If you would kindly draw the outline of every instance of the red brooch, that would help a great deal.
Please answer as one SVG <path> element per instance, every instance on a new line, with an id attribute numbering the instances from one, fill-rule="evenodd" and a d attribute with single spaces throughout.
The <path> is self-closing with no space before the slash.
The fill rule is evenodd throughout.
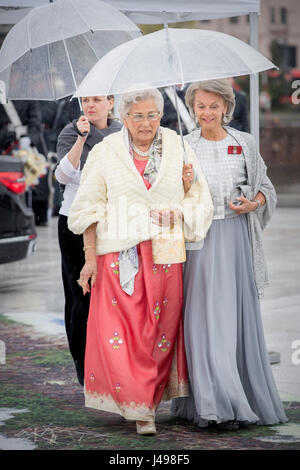
<path id="1" fill-rule="evenodd" d="M 242 146 L 228 146 L 228 154 L 239 155 L 242 153 Z"/>

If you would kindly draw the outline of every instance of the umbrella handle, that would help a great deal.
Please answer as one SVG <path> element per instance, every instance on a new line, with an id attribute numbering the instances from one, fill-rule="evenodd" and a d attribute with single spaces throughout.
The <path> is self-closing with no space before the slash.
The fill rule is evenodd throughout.
<path id="1" fill-rule="evenodd" d="M 183 150 L 184 163 L 187 164 L 188 164 L 188 160 L 187 158 L 185 146 L 183 136 L 182 128 L 181 119 L 178 107 L 178 103 L 176 89 L 174 84 L 172 87 L 173 89 L 175 101 L 177 116 L 177 117 L 181 139 Z M 168 32 L 168 25 L 166 11 L 162 11 L 163 21 L 164 25 L 164 29 L 167 30 L 167 34 Z"/>
<path id="2" fill-rule="evenodd" d="M 77 126 L 77 121 L 75 118 L 72 122 L 72 124 L 78 135 L 82 136 L 83 137 L 87 136 L 88 134 L 88 132 L 83 132 L 79 131 L 78 127 Z"/>
<path id="3" fill-rule="evenodd" d="M 185 144 L 184 142 L 182 128 L 181 119 L 178 107 L 177 95 L 175 85 L 172 86 L 173 89 L 175 101 L 177 116 L 179 128 L 183 150 L 184 156 L 184 163 L 188 165 L 188 161 L 186 153 Z"/>

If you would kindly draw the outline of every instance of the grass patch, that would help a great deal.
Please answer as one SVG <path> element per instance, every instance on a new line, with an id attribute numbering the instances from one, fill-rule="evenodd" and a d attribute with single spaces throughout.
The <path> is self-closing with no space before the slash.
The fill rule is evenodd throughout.
<path id="1" fill-rule="evenodd" d="M 14 359 L 20 357 L 20 358 L 25 357 L 32 358 L 32 364 L 39 366 L 53 366 L 57 365 L 62 366 L 69 366 L 73 364 L 72 358 L 70 353 L 68 349 L 58 350 L 59 349 L 54 350 L 50 350 L 44 349 L 46 350 L 22 351 L 11 353 L 7 353 L 7 359 Z"/>
<path id="2" fill-rule="evenodd" d="M 50 425 L 72 427 L 73 426 L 95 426 L 99 427 L 99 420 L 87 414 L 84 409 L 72 408 L 70 404 L 68 409 L 62 409 L 62 407 L 66 408 L 67 401 L 50 398 L 40 393 L 33 392 L 24 387 L 15 388 L 15 386 L 2 384 L 0 394 L 0 407 L 24 409 L 28 409 L 31 413 L 22 413 L 18 414 L 13 418 L 7 421 L 1 429 L 15 430 L 38 426 L 48 426 Z"/>
<path id="3" fill-rule="evenodd" d="M 10 319 L 11 318 L 6 317 L 3 313 L 0 313 L 0 323 L 4 324 L 5 326 L 5 324 L 10 325 L 14 324 L 15 325 L 20 324 L 20 323 Z M 21 326 L 29 326 L 27 325 L 21 324 L 23 325 Z"/>

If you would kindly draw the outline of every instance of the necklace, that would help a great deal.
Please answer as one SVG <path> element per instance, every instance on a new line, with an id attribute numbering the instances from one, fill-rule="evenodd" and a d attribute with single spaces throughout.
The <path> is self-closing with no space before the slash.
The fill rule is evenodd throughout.
<path id="1" fill-rule="evenodd" d="M 146 152 L 143 152 L 137 148 L 135 144 L 132 141 L 132 147 L 135 153 L 142 157 L 149 157 L 150 153 L 151 155 L 152 149 L 152 144 L 150 147 Z"/>

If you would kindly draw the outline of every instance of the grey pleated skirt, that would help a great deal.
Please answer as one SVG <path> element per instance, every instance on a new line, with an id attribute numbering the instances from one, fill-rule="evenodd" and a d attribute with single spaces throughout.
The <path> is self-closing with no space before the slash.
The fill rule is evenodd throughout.
<path id="1" fill-rule="evenodd" d="M 171 406 L 172 414 L 192 421 L 201 427 L 206 427 L 212 420 L 218 423 L 230 420 L 236 420 L 247 423 L 274 424 L 287 420 L 274 380 L 265 343 L 260 306 L 254 281 L 251 252 L 246 215 L 242 215 L 233 218 L 214 220 L 204 242 L 203 249 L 194 251 L 188 251 L 184 274 L 184 319 L 185 341 L 190 383 L 190 397 L 174 399 Z"/>

